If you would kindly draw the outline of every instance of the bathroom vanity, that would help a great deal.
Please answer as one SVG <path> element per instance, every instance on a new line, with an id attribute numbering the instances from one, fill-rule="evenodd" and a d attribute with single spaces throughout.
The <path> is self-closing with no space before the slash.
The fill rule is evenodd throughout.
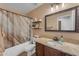
<path id="1" fill-rule="evenodd" d="M 68 54 L 67 54 L 56 49 L 45 46 L 45 56 L 59 56 L 70 55 Z"/>
<path id="2" fill-rule="evenodd" d="M 53 41 L 51 40 L 53 39 L 43 38 L 37 38 L 39 39 L 35 39 L 36 43 L 36 55 L 39 56 L 78 56 L 79 54 L 79 46 L 78 45 L 66 42 L 65 42 L 62 44 L 56 43 Z"/>
<path id="3" fill-rule="evenodd" d="M 36 55 L 39 56 L 66 56 L 66 55 L 70 56 L 70 54 L 65 53 L 53 48 L 51 48 L 42 44 L 38 43 L 36 43 Z"/>

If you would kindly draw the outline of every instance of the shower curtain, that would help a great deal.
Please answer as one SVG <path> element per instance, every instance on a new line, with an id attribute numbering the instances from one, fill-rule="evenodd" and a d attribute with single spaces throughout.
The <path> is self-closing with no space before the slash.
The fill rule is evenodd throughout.
<path id="1" fill-rule="evenodd" d="M 2 38 L 4 44 L 3 44 L 5 49 L 11 47 L 25 42 L 31 39 L 31 20 L 33 19 L 31 19 L 27 17 L 26 17 L 13 13 L 3 10 L 0 10 L 0 32 L 2 36 L 3 40 Z"/>

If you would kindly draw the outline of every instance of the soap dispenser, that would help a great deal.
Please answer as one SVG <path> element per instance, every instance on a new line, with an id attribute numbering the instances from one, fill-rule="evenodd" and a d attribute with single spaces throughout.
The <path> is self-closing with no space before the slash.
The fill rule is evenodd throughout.
<path id="1" fill-rule="evenodd" d="M 63 35 L 61 35 L 59 41 L 60 44 L 63 44 L 64 40 Z"/>
<path id="2" fill-rule="evenodd" d="M 63 34 L 62 36 L 61 34 L 60 41 L 63 42 L 64 42 Z"/>

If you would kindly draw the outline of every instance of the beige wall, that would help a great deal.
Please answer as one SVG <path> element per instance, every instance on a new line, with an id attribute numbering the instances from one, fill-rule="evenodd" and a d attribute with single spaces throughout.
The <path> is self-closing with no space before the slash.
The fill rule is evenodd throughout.
<path id="1" fill-rule="evenodd" d="M 42 19 L 41 27 L 43 28 L 36 31 L 37 30 L 33 30 L 34 32 L 34 34 L 36 34 L 40 36 L 45 37 L 52 38 L 54 36 L 58 36 L 63 35 L 65 39 L 66 38 L 69 38 L 64 40 L 66 40 L 66 41 L 79 43 L 79 33 L 75 33 L 65 32 L 45 32 L 44 29 L 45 31 L 44 26 L 44 19 L 46 14 L 48 14 L 56 12 L 60 10 L 61 10 L 73 7 L 79 5 L 79 4 L 73 3 L 75 4 L 70 3 L 72 4 L 66 3 L 64 8 L 61 8 L 61 4 L 58 10 L 54 11 L 50 11 L 50 5 L 48 4 L 44 4 L 38 8 L 34 10 L 27 14 L 29 16 L 34 17 L 32 18 Z"/>

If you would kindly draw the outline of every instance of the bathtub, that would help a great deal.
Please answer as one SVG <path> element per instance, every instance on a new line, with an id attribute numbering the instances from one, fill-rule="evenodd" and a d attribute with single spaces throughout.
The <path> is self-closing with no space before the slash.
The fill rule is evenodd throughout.
<path id="1" fill-rule="evenodd" d="M 16 56 L 25 51 L 27 52 L 27 56 L 31 56 L 34 52 L 35 54 L 35 44 L 31 44 L 31 43 L 32 42 L 28 41 L 22 44 L 16 45 L 16 46 L 5 49 L 4 54 L 3 52 L 3 56 Z"/>

